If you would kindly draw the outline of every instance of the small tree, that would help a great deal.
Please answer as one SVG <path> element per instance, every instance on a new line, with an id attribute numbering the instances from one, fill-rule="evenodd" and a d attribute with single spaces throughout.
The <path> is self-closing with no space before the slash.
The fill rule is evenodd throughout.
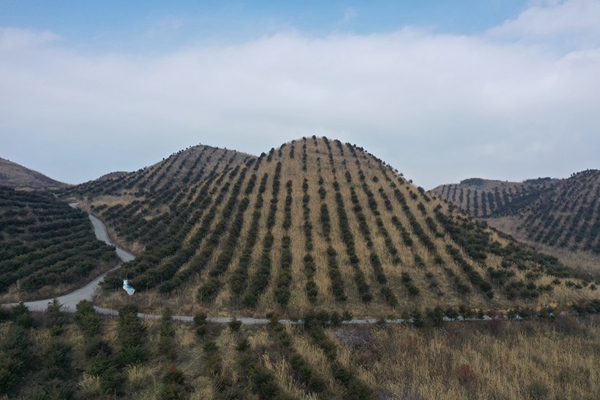
<path id="1" fill-rule="evenodd" d="M 29 328 L 33 326 L 34 322 L 30 312 L 27 306 L 21 302 L 17 306 L 13 307 L 11 314 L 11 319 L 18 325 L 24 328 Z"/>
<path id="2" fill-rule="evenodd" d="M 172 313 L 169 307 L 165 307 L 162 316 L 159 329 L 159 334 L 160 336 L 158 345 L 159 353 L 170 361 L 174 361 L 176 358 L 175 344 L 174 340 L 175 334 L 175 329 L 173 325 L 172 317 Z"/>
<path id="3" fill-rule="evenodd" d="M 178 400 L 187 398 L 190 389 L 186 382 L 185 376 L 175 365 L 171 365 L 161 380 L 162 386 L 159 393 L 159 399 L 164 400 Z"/>
<path id="4" fill-rule="evenodd" d="M 100 318 L 95 311 L 93 304 L 87 300 L 82 300 L 77 304 L 76 308 L 76 312 L 74 318 L 75 322 L 82 331 L 85 337 L 89 339 L 93 338 L 95 336 L 100 334 L 101 321 Z"/>
<path id="5" fill-rule="evenodd" d="M 200 312 L 195 314 L 194 319 L 194 324 L 196 327 L 196 332 L 195 330 L 196 335 L 200 338 L 204 337 L 207 333 L 208 332 L 207 323 L 207 316 L 204 312 Z"/>
<path id="6" fill-rule="evenodd" d="M 52 302 L 48 306 L 46 310 L 46 319 L 45 323 L 46 327 L 49 331 L 51 336 L 60 336 L 63 332 L 64 322 L 64 316 L 61 310 L 62 306 L 55 297 Z"/>
<path id="7" fill-rule="evenodd" d="M 13 325 L 2 339 L 2 347 L 0 350 L 0 396 L 9 395 L 18 389 L 24 376 L 31 358 L 31 344 L 24 328 L 20 326 Z"/>
<path id="8" fill-rule="evenodd" d="M 137 315 L 137 310 L 135 306 L 123 306 L 119 312 L 118 336 L 121 343 L 121 354 L 124 365 L 135 365 L 147 360 L 146 338 L 147 332 L 146 328 L 140 319 Z"/>
<path id="9" fill-rule="evenodd" d="M 241 328 L 242 322 L 236 319 L 238 318 L 234 317 L 233 317 L 231 321 L 228 324 L 232 332 L 237 332 Z"/>

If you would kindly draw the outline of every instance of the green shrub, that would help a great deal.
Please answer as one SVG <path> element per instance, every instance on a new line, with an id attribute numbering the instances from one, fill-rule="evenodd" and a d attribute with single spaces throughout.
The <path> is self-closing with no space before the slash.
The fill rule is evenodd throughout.
<path id="1" fill-rule="evenodd" d="M 99 316 L 96 313 L 93 305 L 90 301 L 86 300 L 82 300 L 77 304 L 74 319 L 75 322 L 81 330 L 86 338 L 88 339 L 100 334 L 101 321 Z"/>

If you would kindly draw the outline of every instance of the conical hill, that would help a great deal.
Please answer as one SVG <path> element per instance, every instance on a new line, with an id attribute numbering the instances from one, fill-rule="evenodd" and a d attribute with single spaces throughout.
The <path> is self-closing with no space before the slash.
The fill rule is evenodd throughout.
<path id="1" fill-rule="evenodd" d="M 213 315 L 262 315 L 270 309 L 293 318 L 314 307 L 350 312 L 356 316 L 381 316 L 440 306 L 444 308 L 477 307 L 484 309 L 545 304 L 550 302 L 597 298 L 598 294 L 591 280 L 567 268 L 552 257 L 541 254 L 463 215 L 453 206 L 439 200 L 409 182 L 393 168 L 358 146 L 314 137 L 292 141 L 257 158 L 219 149 L 220 161 L 210 167 L 201 160 L 188 169 L 187 176 L 197 173 L 198 179 L 162 181 L 156 169 L 167 170 L 164 163 L 149 171 L 155 178 L 145 177 L 146 187 L 125 177 L 119 190 L 98 190 L 93 182 L 86 188 L 78 188 L 93 212 L 106 221 L 122 240 L 139 247 L 138 257 L 107 278 L 100 301 L 113 307 L 127 300 L 120 288 L 122 279 L 128 278 L 137 291 L 135 301 L 148 310 L 156 310 L 167 303 L 180 314 L 189 314 L 202 309 Z M 128 201 L 116 200 L 127 195 Z"/>

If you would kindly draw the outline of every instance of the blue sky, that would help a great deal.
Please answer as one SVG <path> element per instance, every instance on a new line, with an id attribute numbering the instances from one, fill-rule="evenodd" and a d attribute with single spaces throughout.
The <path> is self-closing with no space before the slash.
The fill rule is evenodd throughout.
<path id="1" fill-rule="evenodd" d="M 473 176 L 515 181 L 540 176 L 565 177 L 581 169 L 600 168 L 600 116 L 600 0 L 468 1 L 271 2 L 263 1 L 200 2 L 128 1 L 0 1 L 0 156 L 70 183 L 86 181 L 115 170 L 135 170 L 158 161 L 173 152 L 199 143 L 259 154 L 290 140 L 316 134 L 356 143 L 385 160 L 426 189 Z"/>
<path id="2" fill-rule="evenodd" d="M 390 32 L 407 25 L 429 26 L 439 32 L 469 34 L 483 31 L 517 15 L 529 4 L 522 0 L 499 0 L 487 1 L 475 0 L 439 1 L 425 0 L 417 2 L 380 0 L 347 2 L 343 1 L 179 1 L 174 2 L 156 1 L 120 1 L 116 0 L 98 1 L 27 1 L 13 0 L 0 2 L 1 7 L 0 21 L 2 25 L 27 29 L 50 30 L 75 43 L 91 44 L 119 48 L 119 41 L 142 40 L 147 32 L 161 29 L 179 41 L 169 42 L 174 48 L 184 43 L 206 40 L 207 37 L 217 40 L 245 40 L 262 35 L 275 33 L 280 30 L 293 29 L 314 35 L 324 35 L 334 32 L 349 32 L 360 34 Z"/>

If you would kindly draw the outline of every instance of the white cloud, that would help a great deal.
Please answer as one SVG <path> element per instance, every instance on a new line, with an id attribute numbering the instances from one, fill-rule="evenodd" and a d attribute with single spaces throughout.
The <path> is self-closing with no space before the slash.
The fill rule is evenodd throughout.
<path id="1" fill-rule="evenodd" d="M 596 109 L 600 101 L 600 49 L 587 46 L 565 52 L 547 51 L 551 41 L 540 44 L 498 40 L 499 32 L 524 23 L 529 14 L 550 6 L 544 5 L 528 10 L 513 22 L 507 22 L 491 37 L 489 33 L 481 36 L 440 35 L 410 27 L 388 34 L 358 36 L 350 34 L 311 38 L 298 33 L 278 34 L 236 45 L 196 46 L 156 55 L 96 54 L 65 48 L 52 34 L 9 29 L 0 29 L 0 155 L 60 179 L 75 182 L 91 179 L 113 170 L 133 170 L 155 162 L 174 151 L 199 143 L 225 147 L 258 154 L 289 140 L 315 134 L 357 143 L 394 166 L 426 188 L 476 175 L 504 179 L 521 179 L 540 176 L 566 176 L 577 170 L 598 167 L 600 117 Z M 560 14 L 544 14 L 546 18 L 563 19 Z M 552 7 L 567 7 L 561 2 Z"/>
<path id="2" fill-rule="evenodd" d="M 501 25 L 487 32 L 492 36 L 503 38 L 511 38 L 525 41 L 530 40 L 564 39 L 568 45 L 577 45 L 596 46 L 600 45 L 600 0 L 568 0 L 566 1 L 540 1 L 536 2 L 515 19 L 506 21 Z"/>
<path id="3" fill-rule="evenodd" d="M 26 30 L 11 28 L 6 28 L 0 27 L 0 51 L 7 51 L 24 49 L 28 49 L 48 44 L 60 38 L 56 35 L 48 31 L 36 32 Z"/>
<path id="4" fill-rule="evenodd" d="M 350 23 L 356 19 L 358 15 L 356 9 L 352 7 L 349 7 L 345 9 L 343 18 L 340 22 L 340 25 L 346 25 Z"/>

